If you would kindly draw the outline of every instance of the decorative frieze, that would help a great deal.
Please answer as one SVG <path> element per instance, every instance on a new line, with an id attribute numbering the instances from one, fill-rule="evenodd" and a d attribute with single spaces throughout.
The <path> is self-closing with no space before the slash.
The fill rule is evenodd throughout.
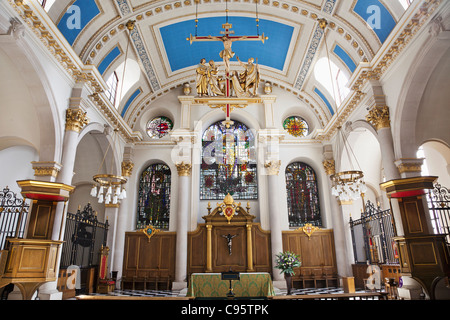
<path id="1" fill-rule="evenodd" d="M 35 177 L 51 177 L 56 178 L 58 175 L 62 167 L 62 165 L 56 162 L 48 161 L 50 162 L 32 162 L 33 169 L 35 172 Z"/>
<path id="2" fill-rule="evenodd" d="M 417 173 L 419 176 L 422 170 L 423 160 L 425 159 L 416 159 L 412 158 L 410 159 L 400 159 L 396 161 L 395 162 L 395 166 L 396 165 L 400 174 L 409 173 Z"/>

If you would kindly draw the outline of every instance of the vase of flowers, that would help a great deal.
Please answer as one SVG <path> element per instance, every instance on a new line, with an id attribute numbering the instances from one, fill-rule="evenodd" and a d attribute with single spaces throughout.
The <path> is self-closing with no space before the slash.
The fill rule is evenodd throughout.
<path id="1" fill-rule="evenodd" d="M 287 295 L 290 295 L 291 293 L 292 276 L 295 275 L 294 268 L 302 266 L 298 255 L 292 252 L 286 251 L 287 252 L 282 252 L 276 256 L 276 264 L 275 268 L 280 269 L 280 273 L 284 274 L 287 286 Z"/>

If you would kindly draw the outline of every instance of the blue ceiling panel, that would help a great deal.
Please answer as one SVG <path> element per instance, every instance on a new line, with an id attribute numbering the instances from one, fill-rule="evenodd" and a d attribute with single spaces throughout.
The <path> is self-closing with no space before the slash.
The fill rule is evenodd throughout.
<path id="1" fill-rule="evenodd" d="M 223 49 L 223 44 L 219 41 L 209 42 L 195 42 L 191 43 L 185 39 L 189 38 L 190 34 L 195 35 L 195 24 L 194 20 L 189 20 L 162 27 L 160 30 L 172 72 L 198 64 L 202 58 L 218 62 L 222 61 L 218 53 Z M 260 19 L 259 28 L 259 34 L 263 34 L 269 38 L 264 44 L 260 41 L 237 41 L 233 43 L 232 48 L 236 55 L 232 61 L 237 61 L 236 56 L 242 61 L 247 61 L 250 57 L 258 59 L 258 63 L 281 71 L 284 67 L 286 58 L 293 34 L 294 28 L 287 25 L 271 21 Z M 226 17 L 214 17 L 199 19 L 197 33 L 198 36 L 221 36 L 220 32 L 223 31 L 222 26 L 226 21 Z M 244 17 L 228 17 L 236 36 L 252 36 L 257 35 L 258 31 L 256 25 L 255 19 Z"/>

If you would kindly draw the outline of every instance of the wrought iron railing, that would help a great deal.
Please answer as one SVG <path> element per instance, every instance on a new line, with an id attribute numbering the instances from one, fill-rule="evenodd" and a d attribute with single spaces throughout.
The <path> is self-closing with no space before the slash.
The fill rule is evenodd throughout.
<path id="1" fill-rule="evenodd" d="M 433 229 L 434 234 L 442 234 L 446 235 L 447 244 L 450 244 L 450 192 L 448 188 L 442 186 L 438 183 L 436 183 L 433 190 L 432 188 L 427 194 L 427 199 L 431 222 Z"/>
<path id="2" fill-rule="evenodd" d="M 378 204 L 377 208 L 372 202 L 367 201 L 364 212 L 362 212 L 360 219 L 354 220 L 350 217 L 350 224 L 355 263 L 384 264 L 398 264 L 398 259 L 393 238 L 395 237 L 395 228 L 393 218 L 390 209 L 382 210 Z"/>
<path id="3" fill-rule="evenodd" d="M 61 268 L 64 269 L 72 265 L 75 265 L 81 268 L 90 268 L 99 265 L 99 253 L 102 246 L 106 246 L 107 236 L 109 226 L 108 221 L 104 223 L 98 221 L 96 212 L 92 208 L 91 204 L 89 202 L 81 212 L 80 207 L 76 214 L 69 213 L 67 214 L 63 248 L 61 258 Z"/>
<path id="4" fill-rule="evenodd" d="M 29 210 L 29 205 L 25 199 L 19 197 L 7 187 L 0 191 L 0 250 L 5 250 L 6 238 L 23 238 L 24 234 L 25 226 Z"/>

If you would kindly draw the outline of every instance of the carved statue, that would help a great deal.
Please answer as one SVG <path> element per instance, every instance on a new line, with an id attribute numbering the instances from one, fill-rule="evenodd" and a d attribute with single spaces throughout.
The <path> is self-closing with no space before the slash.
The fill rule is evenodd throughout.
<path id="1" fill-rule="evenodd" d="M 229 252 L 229 255 L 232 255 L 232 239 L 236 237 L 238 235 L 233 235 L 233 236 L 230 234 L 226 235 L 222 235 L 222 237 L 224 237 L 226 239 Z"/>
<path id="2" fill-rule="evenodd" d="M 209 96 L 223 96 L 224 92 L 222 91 L 221 84 L 224 80 L 220 77 L 218 75 L 218 68 L 215 64 L 213 60 L 210 60 L 208 69 L 209 73 L 209 83 L 208 92 Z"/>
<path id="3" fill-rule="evenodd" d="M 254 64 L 254 60 L 253 58 L 249 58 L 247 64 L 244 63 L 240 61 L 239 57 L 237 57 L 237 59 L 241 66 L 245 69 L 243 73 L 240 74 L 240 81 L 243 88 L 245 92 L 250 92 L 250 89 L 253 88 L 253 95 L 255 96 L 259 84 L 260 78 L 259 66 L 256 64 Z"/>
<path id="4" fill-rule="evenodd" d="M 197 76 L 196 84 L 197 92 L 198 96 L 203 96 L 208 95 L 208 67 L 206 64 L 206 59 L 202 58 L 196 70 Z"/>

